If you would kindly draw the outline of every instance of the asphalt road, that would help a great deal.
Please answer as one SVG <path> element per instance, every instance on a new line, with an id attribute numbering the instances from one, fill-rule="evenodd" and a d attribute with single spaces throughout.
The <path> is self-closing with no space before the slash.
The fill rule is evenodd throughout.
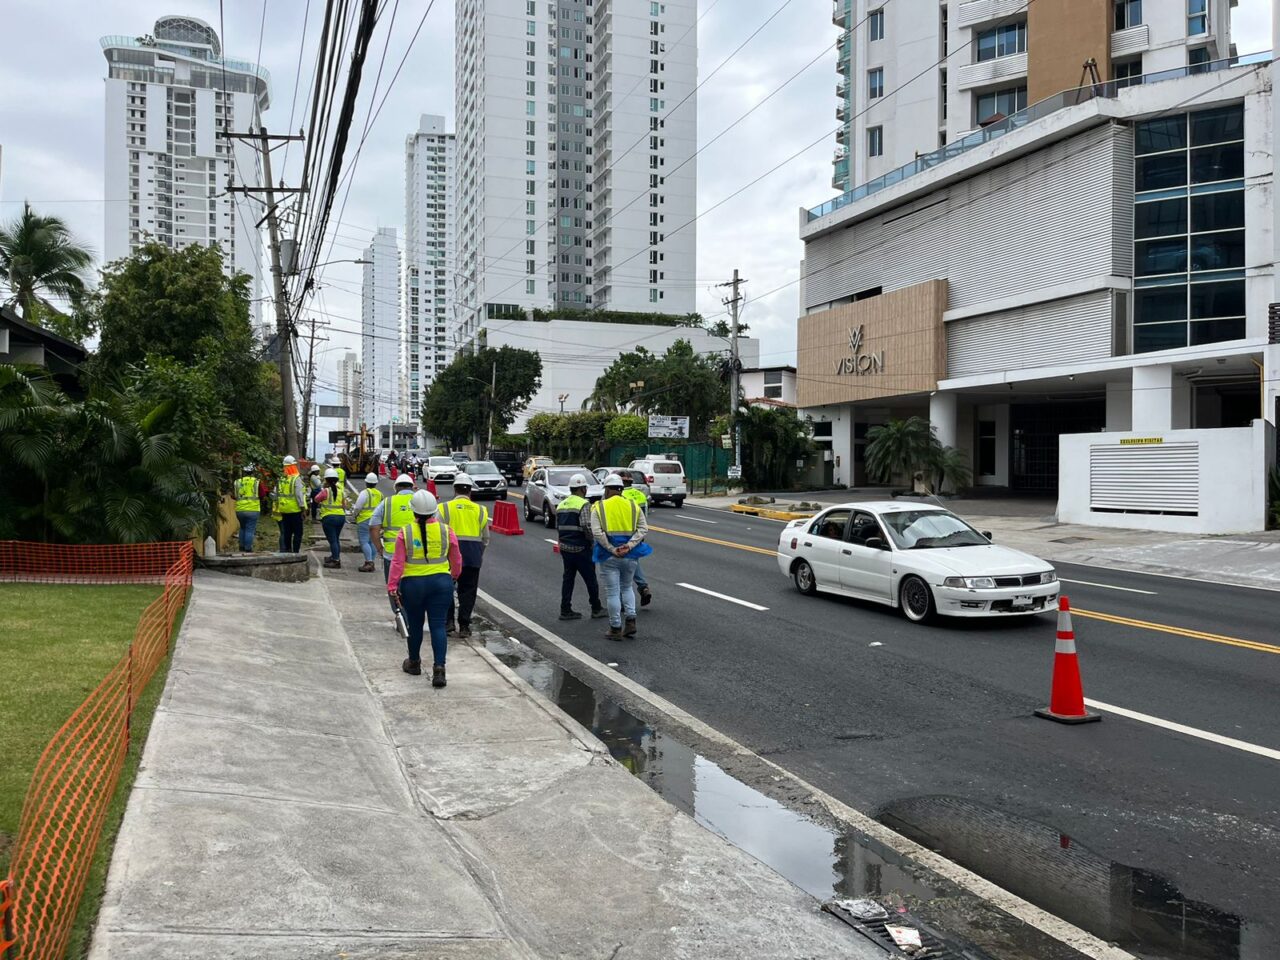
<path id="1" fill-rule="evenodd" d="M 1063 564 L 1056 567 L 1072 602 L 1087 698 L 1151 717 L 1147 722 L 1111 713 L 1099 724 L 1063 726 L 1033 717 L 1049 695 L 1055 625 L 1053 616 L 912 625 L 888 607 L 833 597 L 803 597 L 782 575 L 773 554 L 781 524 L 688 506 L 651 511 L 653 555 L 643 563 L 656 600 L 640 614 L 638 638 L 621 643 L 604 639 L 605 621 L 557 622 L 561 565 L 548 540 L 556 535 L 534 523 L 523 537 L 495 536 L 486 558 L 480 588 L 715 727 L 843 800 L 1072 922 L 1150 957 L 1258 958 L 1275 956 L 1280 934 L 1275 898 L 1280 889 L 1280 759 L 1158 725 L 1176 723 L 1219 738 L 1280 750 L 1280 634 L 1280 593 Z M 586 610 L 581 584 L 574 605 Z"/>

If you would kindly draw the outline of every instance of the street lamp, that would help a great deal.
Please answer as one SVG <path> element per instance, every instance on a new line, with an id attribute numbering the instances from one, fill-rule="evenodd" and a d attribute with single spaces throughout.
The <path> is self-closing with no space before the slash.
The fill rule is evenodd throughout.
<path id="1" fill-rule="evenodd" d="M 557 398 L 559 402 L 560 406 L 560 414 L 563 415 L 564 411 L 564 406 L 565 402 L 569 399 L 569 394 L 565 393 L 566 394 L 560 394 Z"/>
<path id="2" fill-rule="evenodd" d="M 642 391 L 645 386 L 645 380 L 638 380 L 628 384 L 632 392 L 630 403 L 634 411 L 635 402 L 638 397 L 638 391 Z"/>

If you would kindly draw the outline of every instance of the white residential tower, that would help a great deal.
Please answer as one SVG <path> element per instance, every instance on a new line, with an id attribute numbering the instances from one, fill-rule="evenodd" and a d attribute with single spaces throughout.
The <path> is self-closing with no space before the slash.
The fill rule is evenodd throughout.
<path id="1" fill-rule="evenodd" d="M 347 351 L 338 364 L 338 379 L 341 404 L 347 407 L 348 415 L 342 424 L 345 430 L 358 430 L 363 418 L 363 406 L 361 402 L 362 378 L 361 364 L 358 355 L 352 351 Z"/>
<path id="2" fill-rule="evenodd" d="M 401 415 L 399 392 L 401 363 L 400 294 L 401 261 L 395 228 L 383 227 L 378 229 L 364 253 L 362 294 L 361 401 L 364 420 L 370 427 L 389 423 Z"/>

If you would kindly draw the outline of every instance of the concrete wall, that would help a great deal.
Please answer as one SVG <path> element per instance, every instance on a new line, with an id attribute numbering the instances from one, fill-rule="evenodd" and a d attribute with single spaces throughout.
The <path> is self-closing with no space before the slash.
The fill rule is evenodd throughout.
<path id="1" fill-rule="evenodd" d="M 1267 492 L 1266 467 L 1274 453 L 1274 427 L 1259 419 L 1247 428 L 1073 434 L 1060 436 L 1059 501 L 1057 515 L 1060 522 L 1119 528 L 1145 529 L 1197 534 L 1235 534 L 1261 531 L 1266 528 Z M 1141 437 L 1161 437 L 1167 443 L 1197 442 L 1199 462 L 1199 516 L 1101 512 L 1091 509 L 1090 448 Z"/>
<path id="2" fill-rule="evenodd" d="M 1032 104 L 1058 93 L 1082 85 L 1082 64 L 1091 57 L 1096 61 L 1100 79 L 1110 78 L 1110 56 L 1113 20 L 1113 0 L 1072 0 L 1068 3 L 1032 3 L 1027 10 L 1027 48 L 1035 54 L 1030 58 L 1028 77 L 1028 103 Z"/>

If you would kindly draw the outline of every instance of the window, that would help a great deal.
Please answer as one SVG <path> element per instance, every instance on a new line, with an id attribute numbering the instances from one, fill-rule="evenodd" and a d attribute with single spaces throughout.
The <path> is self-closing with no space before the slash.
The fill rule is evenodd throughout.
<path id="1" fill-rule="evenodd" d="M 869 71 L 867 75 L 868 79 L 868 99 L 875 99 L 883 97 L 884 93 L 884 73 L 883 68 L 876 68 Z"/>
<path id="2" fill-rule="evenodd" d="M 980 420 L 978 424 L 977 460 L 978 472 L 980 476 L 994 476 L 996 472 L 996 422 L 991 420 Z"/>
<path id="3" fill-rule="evenodd" d="M 763 375 L 764 391 L 764 398 L 782 400 L 783 390 L 783 371 L 765 371 Z"/>
<path id="4" fill-rule="evenodd" d="M 1027 107 L 1027 86 L 1021 86 L 993 91 L 979 95 L 975 100 L 976 110 L 976 122 L 980 125 L 988 123 L 997 117 L 1007 117 Z"/>
<path id="5" fill-rule="evenodd" d="M 1142 0 L 1115 0 L 1114 7 L 1114 29 L 1118 31 L 1139 25 L 1143 22 L 1142 17 Z"/>
<path id="6" fill-rule="evenodd" d="M 977 60 L 981 62 L 1015 54 L 1026 52 L 1026 23 L 1003 25 L 978 34 L 976 44 Z"/>
<path id="7" fill-rule="evenodd" d="M 883 155 L 883 128 L 879 126 L 867 128 L 867 153 L 868 157 L 879 157 Z"/>
<path id="8" fill-rule="evenodd" d="M 814 521 L 810 528 L 810 533 L 816 536 L 843 541 L 846 527 L 850 518 L 851 511 L 847 509 L 837 509 L 828 512 Z"/>
<path id="9" fill-rule="evenodd" d="M 1207 35 L 1207 24 L 1208 0 L 1188 0 L 1187 6 L 1188 16 L 1187 37 Z"/>
<path id="10" fill-rule="evenodd" d="M 885 25 L 883 8 L 869 12 L 868 19 L 869 41 L 876 41 L 884 39 L 884 33 Z"/>
<path id="11" fill-rule="evenodd" d="M 1112 72 L 1118 89 L 1139 83 L 1142 72 L 1142 61 L 1140 57 L 1125 61 L 1114 61 Z"/>
<path id="12" fill-rule="evenodd" d="M 855 511 L 847 540 L 852 544 L 865 547 L 869 546 L 868 541 L 875 537 L 882 542 L 873 549 L 883 549 L 887 544 L 879 524 L 874 515 L 864 511 Z"/>
<path id="13" fill-rule="evenodd" d="M 1210 54 L 1208 49 L 1204 47 L 1188 50 L 1188 62 L 1191 74 L 1197 74 L 1207 72 L 1210 59 Z"/>

